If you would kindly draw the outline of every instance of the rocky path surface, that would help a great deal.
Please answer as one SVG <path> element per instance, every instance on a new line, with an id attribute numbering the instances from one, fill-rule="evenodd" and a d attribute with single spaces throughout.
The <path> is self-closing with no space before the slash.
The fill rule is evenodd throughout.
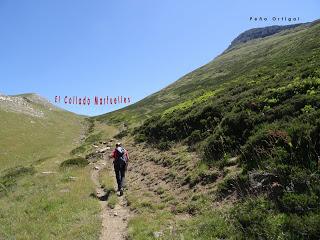
<path id="1" fill-rule="evenodd" d="M 112 170 L 111 161 L 100 160 L 92 164 L 91 178 L 96 187 L 96 195 L 100 202 L 102 210 L 101 216 L 102 218 L 102 228 L 100 238 L 102 240 L 123 240 L 127 239 L 127 231 L 128 219 L 130 214 L 124 196 L 120 197 L 118 202 L 112 210 L 107 204 L 108 198 L 107 194 L 99 181 L 99 171 L 107 171 L 115 180 L 114 173 Z"/>

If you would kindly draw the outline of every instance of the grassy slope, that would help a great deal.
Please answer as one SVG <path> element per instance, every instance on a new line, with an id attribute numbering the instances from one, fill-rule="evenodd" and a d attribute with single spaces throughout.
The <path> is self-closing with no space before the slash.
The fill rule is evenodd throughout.
<path id="1" fill-rule="evenodd" d="M 134 104 L 123 109 L 102 115 L 97 117 L 98 120 L 114 123 L 119 123 L 126 122 L 135 126 L 141 124 L 145 118 L 159 113 L 168 108 L 177 104 L 204 94 L 208 90 L 215 90 L 222 84 L 226 84 L 231 82 L 248 71 L 254 71 L 256 67 L 269 62 L 274 56 L 281 53 L 283 49 L 287 49 L 285 55 L 291 50 L 287 48 L 287 43 L 295 37 L 298 42 L 301 37 L 303 40 L 303 32 L 307 30 L 307 26 L 301 26 L 290 30 L 284 31 L 272 36 L 261 39 L 257 39 L 234 47 L 225 53 L 217 57 L 212 61 L 205 65 L 184 76 L 172 84 L 158 92 L 157 92 Z M 291 48 L 295 47 L 294 43 Z"/>
<path id="2" fill-rule="evenodd" d="M 230 210 L 214 212 L 210 203 L 201 204 L 201 211 L 189 221 L 182 221 L 176 233 L 186 239 L 203 239 L 224 238 L 247 239 L 287 239 L 298 238 L 318 239 L 320 235 L 318 228 L 320 222 L 319 189 L 320 180 L 318 159 L 320 146 L 319 130 L 320 122 L 319 97 L 320 23 L 310 26 L 303 26 L 262 39 L 254 40 L 238 46 L 215 59 L 214 61 L 194 71 L 163 90 L 150 96 L 138 103 L 122 110 L 97 117 L 101 121 L 117 123 L 124 121 L 134 125 L 141 124 L 144 116 L 156 115 L 143 123 L 134 133 L 137 141 L 153 143 L 160 149 L 166 149 L 178 142 L 188 145 L 190 150 L 201 149 L 199 154 L 207 165 L 213 168 L 217 167 L 225 173 L 224 179 L 213 194 L 219 201 L 235 193 L 239 201 Z M 152 232 L 161 229 L 152 224 L 143 225 L 148 219 L 148 215 L 160 221 L 159 225 L 166 225 L 161 220 L 161 210 L 158 217 L 154 215 L 154 210 L 150 210 L 144 215 L 139 215 L 131 221 L 130 232 L 137 239 L 152 239 Z M 228 170 L 228 157 L 236 155 L 241 158 L 235 164 L 244 171 L 230 177 Z M 253 174 L 276 184 L 274 189 L 269 185 L 257 190 L 249 178 Z M 269 175 L 273 180 L 268 179 L 264 174 Z M 167 239 L 171 239 L 172 235 L 168 234 Z M 148 232 L 147 236 L 139 233 Z"/>
<path id="3" fill-rule="evenodd" d="M 182 141 L 193 149 L 198 149 L 203 160 L 206 164 L 225 168 L 227 157 L 239 155 L 238 166 L 244 170 L 236 176 L 226 176 L 223 182 L 219 185 L 217 195 L 224 198 L 235 192 L 241 201 L 225 214 L 223 219 L 215 217 L 214 222 L 204 216 L 208 210 L 198 219 L 203 223 L 195 228 L 193 223 L 183 225 L 181 232 L 188 238 L 208 239 L 213 236 L 218 237 L 238 238 L 287 239 L 297 238 L 318 239 L 320 235 L 318 227 L 320 220 L 319 190 L 320 178 L 319 170 L 320 118 L 319 94 L 320 86 L 320 48 L 319 44 L 320 34 L 320 23 L 294 34 L 277 36 L 261 41 L 241 46 L 244 55 L 257 53 L 261 55 L 252 55 L 252 61 L 239 65 L 237 69 L 242 74 L 227 84 L 218 87 L 219 92 L 201 103 L 179 108 L 167 115 L 163 113 L 145 122 L 136 132 L 136 140 L 152 142 L 161 148 L 166 148 L 173 142 Z M 257 181 L 264 187 L 258 187 L 252 179 L 256 175 Z M 230 228 L 226 231 L 220 228 L 229 223 Z M 236 54 L 232 50 L 229 54 Z M 202 226 L 203 230 L 197 231 Z"/>
<path id="4" fill-rule="evenodd" d="M 76 143 L 81 127 L 81 119 L 75 115 L 70 113 L 61 111 L 49 112 L 47 118 L 43 119 L 17 113 L 0 111 L 0 119 L 4 127 L 0 129 L 0 135 L 1 137 L 0 148 L 4 150 L 1 152 L 0 159 L 2 163 L 2 168 L 12 167 L 18 164 L 29 164 L 40 159 L 54 156 L 59 152 L 66 152 L 72 144 Z"/>
<path id="5" fill-rule="evenodd" d="M 94 189 L 90 180 L 88 168 L 77 168 L 60 169 L 59 164 L 66 159 L 70 158 L 70 151 L 79 144 L 81 134 L 85 132 L 86 125 L 83 118 L 69 112 L 55 109 L 51 111 L 40 103 L 33 103 L 32 106 L 37 109 L 41 109 L 45 114 L 46 118 L 38 118 L 23 114 L 0 111 L 0 120 L 2 124 L 0 131 L 0 160 L 1 164 L 0 175 L 1 188 L 0 195 L 0 238 L 7 239 L 98 239 L 100 229 L 99 206 L 96 201 L 88 196 Z M 47 171 L 52 171 L 52 174 L 42 174 Z"/>

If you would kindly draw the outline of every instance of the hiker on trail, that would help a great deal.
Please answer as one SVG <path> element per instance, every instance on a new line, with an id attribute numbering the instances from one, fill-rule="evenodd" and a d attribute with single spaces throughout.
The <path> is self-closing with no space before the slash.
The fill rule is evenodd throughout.
<path id="1" fill-rule="evenodd" d="M 123 148 L 121 143 L 117 143 L 115 148 L 110 156 L 110 157 L 114 158 L 114 161 L 113 161 L 116 178 L 118 187 L 118 190 L 120 194 L 120 196 L 123 195 L 123 190 L 125 178 L 125 173 L 127 169 L 128 161 L 129 159 L 127 150 L 126 150 Z"/>

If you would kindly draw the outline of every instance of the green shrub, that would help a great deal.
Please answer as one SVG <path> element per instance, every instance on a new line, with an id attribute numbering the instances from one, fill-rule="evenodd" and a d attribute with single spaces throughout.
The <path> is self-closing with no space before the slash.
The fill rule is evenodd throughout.
<path id="1" fill-rule="evenodd" d="M 219 174 L 217 171 L 211 170 L 205 170 L 207 171 L 202 171 L 198 174 L 199 180 L 203 185 L 214 182 L 218 178 Z"/>
<path id="2" fill-rule="evenodd" d="M 187 139 L 187 143 L 190 145 L 194 144 L 201 140 L 202 138 L 201 131 L 199 130 L 194 130 L 191 134 Z"/>
<path id="3" fill-rule="evenodd" d="M 211 164 L 218 161 L 223 158 L 227 151 L 228 153 L 229 146 L 226 145 L 224 136 L 217 134 L 216 134 L 208 137 L 206 141 L 203 144 L 202 149 L 203 147 L 202 153 L 203 151 L 203 158 L 206 163 Z"/>
<path id="4" fill-rule="evenodd" d="M 102 138 L 102 132 L 100 132 L 96 134 L 92 134 L 88 136 L 85 140 L 85 143 L 88 144 L 94 143 L 100 141 Z"/>
<path id="5" fill-rule="evenodd" d="M 249 180 L 248 175 L 244 174 L 238 174 L 240 175 L 225 178 L 223 181 L 218 184 L 218 190 L 217 188 L 218 197 L 225 197 L 236 191 L 239 197 L 243 197 L 247 195 L 249 192 Z"/>
<path id="6" fill-rule="evenodd" d="M 95 127 L 94 120 L 93 118 L 86 118 L 86 120 L 88 123 L 88 127 L 87 134 L 91 134 L 94 130 L 94 125 Z"/>
<path id="7" fill-rule="evenodd" d="M 290 190 L 295 192 L 298 193 L 306 193 L 310 192 L 311 182 L 310 177 L 311 179 L 312 174 L 310 170 L 307 169 L 302 167 L 295 166 L 290 168 L 290 172 L 285 176 L 286 180 L 285 182 L 288 187 L 290 187 Z M 318 181 L 317 180 L 318 184 L 320 183 L 319 179 Z"/>
<path id="8" fill-rule="evenodd" d="M 253 198 L 237 204 L 233 209 L 231 213 L 233 218 L 235 219 L 235 224 L 238 230 L 241 234 L 243 239 L 276 239 L 281 233 L 281 226 L 283 219 L 281 215 L 279 216 L 274 212 L 272 203 L 263 198 Z"/>
<path id="9" fill-rule="evenodd" d="M 231 113 L 226 116 L 222 122 L 222 127 L 224 131 L 224 135 L 229 136 L 233 141 L 229 143 L 232 147 L 239 148 L 241 145 L 245 143 L 256 123 L 257 114 L 254 112 L 248 110 L 238 109 L 240 111 L 238 112 Z"/>
<path id="10" fill-rule="evenodd" d="M 285 193 L 282 197 L 280 201 L 280 204 L 283 211 L 293 213 L 301 214 L 305 214 L 309 212 L 309 211 L 313 211 L 319 209 L 320 211 L 320 207 L 319 198 L 314 194 L 311 195 L 307 194 L 300 194 L 292 193 L 288 192 L 290 193 Z"/>
<path id="11" fill-rule="evenodd" d="M 320 127 L 319 129 L 320 123 L 316 126 L 312 126 L 312 125 L 308 123 L 294 122 L 288 130 L 292 140 L 292 150 L 293 156 L 292 160 L 293 160 L 292 164 L 303 166 L 310 169 L 317 169 L 318 165 L 318 158 L 320 151 L 318 147 L 317 149 L 320 139 Z"/>
<path id="12" fill-rule="evenodd" d="M 125 129 L 127 130 L 123 130 L 119 132 L 119 133 L 114 136 L 115 138 L 119 138 L 120 139 L 128 135 L 129 134 L 129 130 Z"/>
<path id="13" fill-rule="evenodd" d="M 145 142 L 147 138 L 146 137 L 144 134 L 138 134 L 134 135 L 134 141 L 137 143 Z"/>
<path id="14" fill-rule="evenodd" d="M 156 193 L 159 195 L 161 195 L 165 193 L 165 189 L 160 186 L 161 187 L 159 187 L 156 189 Z"/>
<path id="15" fill-rule="evenodd" d="M 74 149 L 70 152 L 70 154 L 75 155 L 75 154 L 84 153 L 86 150 L 86 146 L 84 145 L 80 145 L 80 146 Z"/>
<path id="16" fill-rule="evenodd" d="M 262 127 L 251 137 L 249 139 L 242 149 L 242 153 L 240 158 L 240 162 L 245 165 L 248 170 L 259 167 L 266 167 L 272 161 L 284 162 L 288 160 L 291 149 L 291 140 L 287 132 L 283 130 L 279 130 L 276 125 L 267 125 Z"/>
<path id="17" fill-rule="evenodd" d="M 290 214 L 285 217 L 285 220 L 283 226 L 283 230 L 285 235 L 287 239 L 305 239 L 316 240 L 320 239 L 320 213 L 319 211 L 300 216 L 299 216 L 295 214 Z"/>
<path id="18" fill-rule="evenodd" d="M 88 165 L 88 161 L 84 158 L 80 157 L 76 158 L 74 158 L 63 161 L 60 165 L 61 168 L 70 167 L 84 167 Z"/>
<path id="19" fill-rule="evenodd" d="M 161 150 L 166 150 L 170 149 L 171 145 L 170 142 L 163 140 L 157 144 L 156 147 L 160 149 Z"/>

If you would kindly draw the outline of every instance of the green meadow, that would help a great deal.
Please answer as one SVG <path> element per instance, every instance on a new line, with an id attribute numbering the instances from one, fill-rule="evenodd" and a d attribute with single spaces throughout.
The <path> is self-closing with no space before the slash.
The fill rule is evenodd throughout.
<path id="1" fill-rule="evenodd" d="M 57 109 L 49 110 L 46 106 L 36 103 L 32 103 L 33 108 L 43 111 L 45 116 L 41 118 L 19 113 L 0 111 L 0 121 L 2 125 L 0 132 L 1 139 L 0 144 L 0 161 L 1 165 L 0 174 L 0 239 L 97 239 L 100 233 L 100 207 L 97 201 L 89 196 L 94 190 L 89 173 L 89 167 L 73 165 L 64 168 L 60 167 L 61 163 L 71 158 L 70 151 L 80 144 L 80 138 L 86 134 L 88 124 L 85 119 L 72 113 Z"/>

